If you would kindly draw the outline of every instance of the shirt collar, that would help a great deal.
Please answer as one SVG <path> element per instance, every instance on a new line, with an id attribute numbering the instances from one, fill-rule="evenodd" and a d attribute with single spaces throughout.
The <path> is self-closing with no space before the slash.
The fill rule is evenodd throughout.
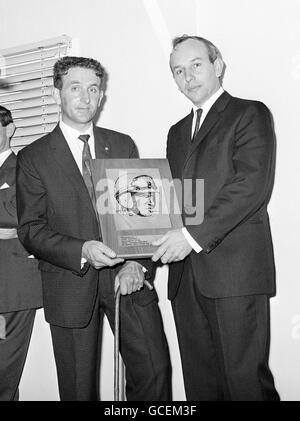
<path id="1" fill-rule="evenodd" d="M 194 106 L 193 108 L 194 114 L 195 116 L 196 111 L 200 108 L 203 110 L 203 114 L 205 114 L 205 116 L 216 101 L 222 94 L 224 91 L 224 90 L 220 85 L 220 87 L 204 104 L 200 107 L 198 107 Z"/>
<path id="2" fill-rule="evenodd" d="M 60 121 L 59 125 L 66 139 L 76 139 L 82 134 L 89 134 L 92 138 L 93 134 L 93 124 L 91 123 L 90 127 L 83 132 L 78 131 L 78 130 L 71 127 L 65 123 L 61 120 Z"/>
<path id="3" fill-rule="evenodd" d="M 13 150 L 9 149 L 1 153 L 0 154 L 0 166 L 4 165 L 3 164 L 10 155 L 13 152 L 11 151 Z"/>

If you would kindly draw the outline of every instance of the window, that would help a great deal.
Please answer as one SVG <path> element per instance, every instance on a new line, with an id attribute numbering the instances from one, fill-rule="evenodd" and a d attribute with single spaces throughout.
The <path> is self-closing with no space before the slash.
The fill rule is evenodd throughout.
<path id="1" fill-rule="evenodd" d="M 53 77 L 53 65 L 59 58 L 68 54 L 71 48 L 71 38 L 65 35 L 60 37 L 4 50 L 0 50 L 0 104 L 11 111 L 17 129 L 12 139 L 11 145 L 15 152 L 40 137 L 53 130 L 59 119 L 59 108 L 52 97 Z"/>

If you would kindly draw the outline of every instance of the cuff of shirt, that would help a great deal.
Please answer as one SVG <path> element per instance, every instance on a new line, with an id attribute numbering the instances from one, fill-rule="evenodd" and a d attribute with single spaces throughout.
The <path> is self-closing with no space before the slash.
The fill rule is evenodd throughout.
<path id="1" fill-rule="evenodd" d="M 148 273 L 148 269 L 144 267 L 141 263 L 134 261 L 136 263 L 140 266 L 141 266 L 141 268 L 144 274 L 147 274 Z"/>
<path id="2" fill-rule="evenodd" d="M 87 261 L 83 256 L 81 259 L 81 269 L 82 269 L 84 265 Z"/>
<path id="3" fill-rule="evenodd" d="M 190 234 L 186 228 L 184 227 L 183 226 L 182 231 L 186 239 L 195 252 L 198 253 L 202 251 L 202 247 L 198 244 Z"/>

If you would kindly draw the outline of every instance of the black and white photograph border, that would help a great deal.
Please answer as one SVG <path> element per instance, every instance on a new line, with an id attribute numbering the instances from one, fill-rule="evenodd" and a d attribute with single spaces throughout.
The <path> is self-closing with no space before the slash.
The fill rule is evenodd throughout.
<path id="1" fill-rule="evenodd" d="M 5 77 L 6 64 L 1 51 L 38 43 L 43 40 L 54 39 L 65 35 L 71 39 L 68 54 L 95 58 L 101 62 L 108 74 L 102 106 L 96 124 L 129 134 L 137 144 L 141 158 L 165 158 L 167 134 L 170 127 L 191 111 L 191 105 L 176 88 L 169 66 L 172 39 L 183 34 L 199 35 L 212 41 L 221 51 L 226 67 L 223 82 L 224 88 L 235 96 L 263 101 L 272 112 L 277 140 L 277 153 L 275 182 L 269 210 L 275 257 L 277 293 L 271 300 L 271 333 L 270 366 L 274 375 L 276 387 L 283 401 L 300 401 L 300 321 L 299 240 L 300 235 L 299 220 L 300 199 L 298 194 L 300 145 L 299 141 L 300 55 L 300 0 L 108 0 L 12 0 L 8 1 L 0 0 L 0 34 L 1 44 L 0 57 L 1 77 Z M 20 386 L 20 401 L 59 401 L 55 366 L 49 329 L 44 319 L 43 310 L 38 310 L 28 354 Z M 155 281 L 173 366 L 173 400 L 178 401 L 185 400 L 181 366 L 173 318 L 166 292 L 167 266 L 158 269 Z M 113 338 L 106 320 L 104 327 L 104 339 L 101 376 L 101 396 L 103 400 L 113 401 Z M 21 133 L 35 139 L 37 134 L 24 127 Z M 46 125 L 54 124 L 50 113 Z"/>

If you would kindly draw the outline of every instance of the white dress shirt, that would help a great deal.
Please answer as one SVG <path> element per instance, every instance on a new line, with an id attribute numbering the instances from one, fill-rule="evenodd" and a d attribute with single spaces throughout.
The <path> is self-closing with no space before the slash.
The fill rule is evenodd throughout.
<path id="1" fill-rule="evenodd" d="M 9 149 L 5 151 L 0 153 L 0 168 L 9 156 L 12 152 L 13 153 L 11 149 Z"/>
<path id="2" fill-rule="evenodd" d="M 221 86 L 205 103 L 201 106 L 202 112 L 200 120 L 199 130 L 200 130 L 202 123 L 203 125 L 204 120 L 210 109 L 216 101 L 222 94 L 224 90 Z M 198 253 L 202 250 L 202 248 L 194 239 L 185 227 L 181 229 L 186 239 L 195 252 Z M 191 137 L 192 138 L 194 132 L 196 121 L 197 114 L 197 110 L 199 107 L 194 106 L 193 108 L 194 114 L 192 126 Z"/>
<path id="3" fill-rule="evenodd" d="M 84 142 L 77 138 L 82 134 L 86 134 L 90 135 L 89 141 L 88 141 L 91 153 L 93 159 L 96 157 L 95 152 L 95 143 L 93 130 L 93 126 L 92 122 L 88 129 L 83 132 L 81 132 L 69 126 L 61 120 L 60 121 L 59 126 L 67 142 L 71 152 L 78 167 L 82 175 L 82 154 L 84 146 Z M 82 257 L 81 260 L 81 269 L 87 260 Z"/>
<path id="4" fill-rule="evenodd" d="M 84 142 L 77 138 L 83 134 L 87 134 L 91 136 L 90 137 L 88 142 L 90 149 L 92 158 L 95 159 L 95 143 L 93 130 L 93 126 L 92 122 L 88 129 L 83 132 L 81 132 L 69 126 L 61 120 L 59 124 L 61 130 L 67 142 L 76 163 L 82 175 L 82 154 L 84 146 Z"/>
<path id="5" fill-rule="evenodd" d="M 202 112 L 200 120 L 199 130 L 204 121 L 204 120 L 210 109 L 216 101 L 222 94 L 224 90 L 221 86 L 201 107 L 198 107 L 194 106 L 193 109 L 194 114 L 192 126 L 191 137 L 192 137 L 194 132 L 196 121 L 197 113 L 196 113 L 199 108 L 201 108 Z"/>

